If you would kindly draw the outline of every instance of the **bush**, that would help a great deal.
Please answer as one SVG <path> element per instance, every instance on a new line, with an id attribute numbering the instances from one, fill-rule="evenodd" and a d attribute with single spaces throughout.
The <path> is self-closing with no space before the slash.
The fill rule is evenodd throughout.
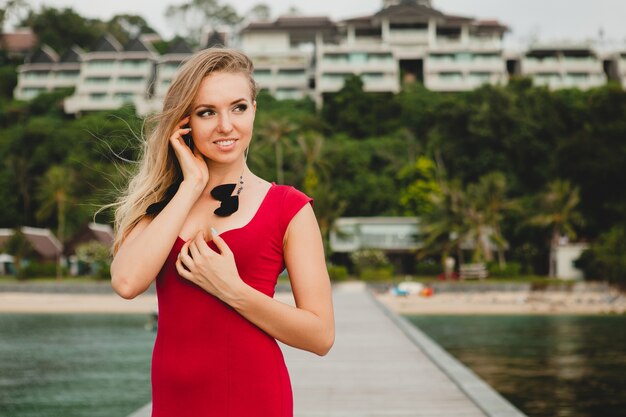
<path id="1" fill-rule="evenodd" d="M 374 249 L 363 249 L 353 252 L 350 256 L 351 260 L 355 266 L 358 271 L 367 268 L 386 266 L 390 264 L 389 260 L 383 251 Z"/>
<path id="2" fill-rule="evenodd" d="M 575 266 L 583 270 L 586 279 L 592 279 L 605 280 L 622 286 L 626 286 L 626 225 L 617 225 L 599 237 L 598 241 L 582 254 L 575 262 Z"/>
<path id="3" fill-rule="evenodd" d="M 56 262 L 46 262 L 42 263 L 36 262 L 31 262 L 21 268 L 18 274 L 18 278 L 22 279 L 23 278 L 50 277 L 56 276 Z M 63 273 L 65 276 L 65 268 Z"/>
<path id="4" fill-rule="evenodd" d="M 435 276 L 443 272 L 443 268 L 441 264 L 431 259 L 428 259 L 420 262 L 416 262 L 414 269 L 416 275 L 421 276 Z"/>
<path id="5" fill-rule="evenodd" d="M 375 281 L 388 281 L 393 279 L 394 273 L 394 269 L 392 265 L 386 265 L 388 266 L 370 267 L 366 267 L 360 272 L 359 276 L 361 280 L 370 282 Z"/>
<path id="6" fill-rule="evenodd" d="M 328 272 L 330 277 L 332 281 L 344 281 L 348 279 L 348 271 L 346 267 L 345 266 L 335 265 L 329 265 L 328 268 Z"/>
<path id="7" fill-rule="evenodd" d="M 95 276 L 100 279 L 107 279 L 110 275 L 110 265 L 112 260 L 109 247 L 97 241 L 91 241 L 77 246 L 76 251 L 76 255 L 79 261 L 83 262 L 90 265 L 90 269 L 91 275 Z"/>
<path id="8" fill-rule="evenodd" d="M 489 276 L 495 278 L 508 278 L 517 277 L 521 275 L 522 267 L 520 263 L 514 262 L 508 262 L 503 270 L 502 270 L 497 262 L 492 262 L 488 264 L 488 268 Z"/>

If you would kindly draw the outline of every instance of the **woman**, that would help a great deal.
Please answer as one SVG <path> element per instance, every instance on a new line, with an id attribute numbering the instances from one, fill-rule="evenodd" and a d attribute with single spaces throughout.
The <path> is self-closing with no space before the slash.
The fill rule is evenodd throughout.
<path id="1" fill-rule="evenodd" d="M 152 372 L 153 416 L 285 417 L 293 415 L 291 384 L 282 354 L 275 339 L 294 347 L 325 355 L 334 343 L 334 322 L 330 283 L 325 264 L 322 241 L 309 197 L 292 187 L 270 183 L 253 174 L 246 165 L 247 151 L 251 140 L 256 109 L 256 85 L 252 77 L 253 66 L 249 58 L 236 50 L 208 49 L 195 54 L 182 66 L 166 95 L 163 108 L 146 143 L 139 170 L 116 209 L 116 237 L 111 271 L 113 288 L 122 297 L 131 299 L 142 293 L 156 280 L 159 310 L 158 330 L 153 353 Z M 297 307 L 272 299 L 277 277 L 286 265 Z"/>

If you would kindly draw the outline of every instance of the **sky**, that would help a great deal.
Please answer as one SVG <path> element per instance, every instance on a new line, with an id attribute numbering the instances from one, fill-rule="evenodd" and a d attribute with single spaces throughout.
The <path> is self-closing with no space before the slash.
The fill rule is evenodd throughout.
<path id="1" fill-rule="evenodd" d="M 496 19 L 508 26 L 512 30 L 506 37 L 506 45 L 513 48 L 521 47 L 533 39 L 543 42 L 555 42 L 570 41 L 581 42 L 602 39 L 605 47 L 626 46 L 626 0 L 433 0 L 433 7 L 445 13 L 484 19 Z M 29 0 L 30 4 L 36 7 L 43 5 L 58 7 L 72 7 L 81 15 L 106 19 L 118 14 L 140 14 L 165 38 L 171 38 L 177 30 L 169 25 L 163 15 L 168 5 L 185 3 L 179 0 Z M 239 13 L 243 14 L 256 4 L 263 3 L 270 6 L 273 17 L 284 14 L 292 5 L 306 15 L 325 15 L 337 20 L 345 18 L 373 14 L 382 7 L 382 0 L 239 0 L 235 2 L 228 2 L 221 0 L 221 4 L 229 4 L 235 7 Z"/>

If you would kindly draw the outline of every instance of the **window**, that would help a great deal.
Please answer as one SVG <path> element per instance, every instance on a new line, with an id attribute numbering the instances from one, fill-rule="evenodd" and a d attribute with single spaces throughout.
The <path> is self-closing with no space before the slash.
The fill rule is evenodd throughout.
<path id="1" fill-rule="evenodd" d="M 148 62 L 149 61 L 145 60 L 131 59 L 133 60 L 123 60 L 121 63 L 122 68 L 131 69 L 129 68 L 136 69 L 140 69 L 148 66 Z"/>
<path id="2" fill-rule="evenodd" d="M 133 97 L 133 93 L 129 92 L 117 92 L 119 93 L 115 93 L 114 97 L 117 99 L 121 99 L 124 102 L 132 102 Z"/>
<path id="3" fill-rule="evenodd" d="M 49 72 L 47 71 L 29 71 L 24 73 L 24 77 L 27 79 L 40 79 L 48 77 Z"/>
<path id="4" fill-rule="evenodd" d="M 122 76 L 118 78 L 118 82 L 122 84 L 136 84 L 141 83 L 144 79 L 143 77 L 137 76 Z"/>
<path id="5" fill-rule="evenodd" d="M 88 62 L 88 67 L 93 68 L 101 69 L 108 68 L 112 68 L 114 65 L 115 61 L 113 60 L 107 60 L 97 59 Z"/>
<path id="6" fill-rule="evenodd" d="M 69 79 L 76 78 L 79 76 L 80 72 L 78 71 L 64 70 L 66 71 L 58 71 L 57 73 L 57 77 L 60 78 Z"/>
<path id="7" fill-rule="evenodd" d="M 301 91 L 297 89 L 293 88 L 278 88 L 276 91 L 275 97 L 280 100 L 291 99 L 301 99 L 303 95 Z"/>
<path id="8" fill-rule="evenodd" d="M 109 83 L 110 79 L 109 77 L 88 77 L 84 80 L 86 84 L 90 84 L 101 85 Z"/>
<path id="9" fill-rule="evenodd" d="M 477 82 L 482 84 L 490 82 L 492 74 L 489 72 L 471 72 L 469 76 L 472 81 Z"/>
<path id="10" fill-rule="evenodd" d="M 455 82 L 462 81 L 463 79 L 463 74 L 460 72 L 443 72 L 439 73 L 439 78 L 443 81 L 451 82 Z"/>
<path id="11" fill-rule="evenodd" d="M 106 93 L 91 93 L 90 96 L 91 100 L 94 101 L 103 101 L 106 97 Z"/>
<path id="12" fill-rule="evenodd" d="M 278 76 L 280 79 L 292 81 L 299 81 L 306 82 L 306 75 L 304 69 L 283 69 L 278 71 Z"/>

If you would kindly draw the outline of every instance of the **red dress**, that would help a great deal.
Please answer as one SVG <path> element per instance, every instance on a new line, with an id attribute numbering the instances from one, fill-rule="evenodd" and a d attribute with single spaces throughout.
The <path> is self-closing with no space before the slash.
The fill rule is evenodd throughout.
<path id="1" fill-rule="evenodd" d="M 156 281 L 159 311 L 157 335 L 153 351 L 152 368 L 152 417 L 293 417 L 293 406 L 291 384 L 282 353 L 275 339 L 250 322 L 225 303 L 177 274 L 175 266 L 176 258 L 185 241 L 178 237 Z M 277 277 L 284 270 L 283 239 L 287 226 L 295 214 L 312 199 L 293 187 L 272 184 L 251 221 L 243 227 L 226 231 L 220 234 L 233 252 L 239 274 L 245 283 L 273 298 Z M 212 240 L 208 246 L 217 251 Z"/>

